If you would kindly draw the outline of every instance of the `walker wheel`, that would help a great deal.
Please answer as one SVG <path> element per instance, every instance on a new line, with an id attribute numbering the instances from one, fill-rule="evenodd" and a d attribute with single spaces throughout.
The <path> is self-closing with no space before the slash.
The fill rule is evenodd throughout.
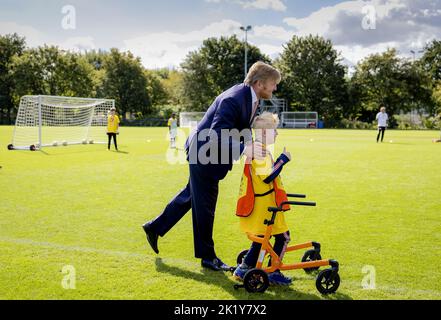
<path id="1" fill-rule="evenodd" d="M 247 271 L 244 277 L 243 284 L 246 290 L 251 293 L 261 293 L 265 292 L 269 285 L 269 281 L 267 273 L 261 269 L 258 269 L 254 268 L 248 271 Z"/>
<path id="2" fill-rule="evenodd" d="M 243 261 L 243 259 L 248 252 L 249 251 L 248 249 L 246 250 L 241 251 L 237 257 L 237 263 L 238 265 L 242 263 Z"/>
<path id="3" fill-rule="evenodd" d="M 340 284 L 340 277 L 338 273 L 339 272 L 334 271 L 331 269 L 327 269 L 322 271 L 321 271 L 318 276 L 316 282 L 316 287 L 318 291 L 322 294 L 326 295 L 327 294 L 332 294 L 336 292 Z"/>
<path id="4" fill-rule="evenodd" d="M 319 252 L 313 249 L 306 251 L 301 261 L 303 262 L 307 262 L 321 260 L 322 258 Z M 321 267 L 313 267 L 311 268 L 305 268 L 304 271 L 309 274 L 310 273 L 319 269 Z"/>

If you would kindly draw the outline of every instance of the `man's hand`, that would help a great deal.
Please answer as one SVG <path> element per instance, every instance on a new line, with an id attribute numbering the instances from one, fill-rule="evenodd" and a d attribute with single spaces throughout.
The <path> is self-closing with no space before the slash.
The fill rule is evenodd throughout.
<path id="1" fill-rule="evenodd" d="M 292 158 L 291 157 L 290 151 L 289 153 L 286 149 L 286 147 L 284 147 L 283 154 L 288 157 L 289 160 L 291 161 Z"/>
<path id="2" fill-rule="evenodd" d="M 250 163 L 253 159 L 262 160 L 264 159 L 266 155 L 266 151 L 262 143 L 255 141 L 257 142 L 247 144 L 244 150 L 244 154 L 246 157 L 246 163 Z"/>

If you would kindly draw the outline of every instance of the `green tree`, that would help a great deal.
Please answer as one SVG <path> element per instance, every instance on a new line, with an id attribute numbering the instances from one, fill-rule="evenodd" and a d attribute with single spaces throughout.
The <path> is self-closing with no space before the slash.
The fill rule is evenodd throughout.
<path id="1" fill-rule="evenodd" d="M 167 104 L 169 99 L 169 96 L 162 82 L 163 78 L 167 76 L 163 71 L 145 70 L 144 74 L 145 74 L 147 81 L 147 91 L 151 100 L 152 106 L 157 106 Z"/>
<path id="2" fill-rule="evenodd" d="M 419 61 L 419 65 L 427 72 L 431 80 L 432 94 L 432 99 L 434 106 L 434 110 L 433 114 L 437 114 L 441 116 L 441 41 L 433 40 L 432 42 L 426 45 L 423 56 Z"/>
<path id="3" fill-rule="evenodd" d="M 441 41 L 434 40 L 426 46 L 424 54 L 420 60 L 419 63 L 426 72 L 428 72 L 434 82 L 441 81 Z"/>
<path id="4" fill-rule="evenodd" d="M 62 51 L 58 47 L 50 46 L 38 47 L 40 48 L 26 50 L 21 56 L 14 58 L 11 69 L 11 73 L 14 83 L 14 93 L 16 100 L 24 95 L 37 94 L 44 95 L 67 96 L 75 96 L 88 97 L 92 95 L 93 87 L 92 76 L 91 78 L 92 69 L 85 59 L 78 54 Z"/>
<path id="5" fill-rule="evenodd" d="M 182 105 L 183 85 L 183 73 L 177 70 L 167 70 L 166 76 L 162 78 L 162 83 L 167 93 L 168 97 L 168 104 L 178 106 Z"/>
<path id="6" fill-rule="evenodd" d="M 93 97 L 105 97 L 103 85 L 106 73 L 105 66 L 105 61 L 109 55 L 109 53 L 105 51 L 101 50 L 95 51 L 97 50 L 93 50 L 85 53 L 83 58 L 91 65 L 92 69 L 93 93 Z"/>
<path id="7" fill-rule="evenodd" d="M 435 112 L 435 114 L 438 114 L 441 118 L 441 82 L 440 83 L 439 81 L 433 90 L 433 96 L 432 96 L 436 107 Z"/>
<path id="8" fill-rule="evenodd" d="M 361 120 L 369 122 L 374 121 L 376 114 L 381 106 L 385 106 L 390 117 L 390 123 L 393 128 L 396 124 L 392 116 L 400 111 L 407 112 L 413 110 L 431 110 L 433 106 L 431 96 L 431 92 L 429 80 L 426 73 L 415 63 L 399 58 L 395 49 L 390 49 L 383 53 L 371 55 L 359 63 L 351 80 L 353 87 L 357 87 L 360 93 L 359 98 L 359 112 Z"/>
<path id="9" fill-rule="evenodd" d="M 244 43 L 238 40 L 236 36 L 231 37 L 211 38 L 205 40 L 202 46 L 199 50 L 189 53 L 181 66 L 183 70 L 183 101 L 187 110 L 198 111 L 205 111 L 210 105 L 215 97 L 225 90 L 235 84 L 243 82 L 244 78 Z M 261 53 L 257 47 L 248 45 L 248 67 L 258 61 L 269 62 L 269 59 Z"/>
<path id="10" fill-rule="evenodd" d="M 79 54 L 73 53 L 67 53 L 63 54 L 63 60 L 62 67 L 64 67 L 64 76 L 59 77 L 66 83 L 61 95 L 67 96 L 90 97 L 96 96 L 95 95 L 93 76 L 93 69 L 85 58 Z"/>
<path id="11" fill-rule="evenodd" d="M 151 101 L 147 91 L 148 83 L 142 66 L 139 58 L 135 58 L 130 52 L 123 53 L 116 49 L 112 49 L 104 62 L 104 68 L 106 71 L 103 82 L 103 89 L 101 93 L 103 97 L 114 99 L 119 112 L 124 116 L 126 112 L 130 112 L 135 113 L 140 112 L 145 115 L 149 114 L 153 111 Z"/>
<path id="12" fill-rule="evenodd" d="M 15 33 L 2 36 L 0 36 L 0 124 L 6 118 L 8 123 L 12 123 L 12 114 L 14 109 L 13 88 L 13 80 L 10 73 L 11 65 L 14 57 L 19 56 L 22 54 L 25 48 L 25 39 Z"/>
<path id="13" fill-rule="evenodd" d="M 286 44 L 280 58 L 276 64 L 283 75 L 279 90 L 280 92 L 279 97 L 286 99 L 291 109 L 295 111 L 317 111 L 321 117 L 330 120 L 338 120 L 341 116 L 347 100 L 347 90 L 345 78 L 345 67 L 340 63 L 340 59 L 337 51 L 333 47 L 331 41 L 318 36 L 310 36 L 304 37 L 299 37 L 295 36 Z"/>

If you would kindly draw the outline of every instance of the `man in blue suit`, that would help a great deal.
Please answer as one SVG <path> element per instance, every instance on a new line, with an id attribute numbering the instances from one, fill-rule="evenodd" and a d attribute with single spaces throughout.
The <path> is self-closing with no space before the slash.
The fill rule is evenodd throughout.
<path id="1" fill-rule="evenodd" d="M 252 141 L 251 124 L 256 114 L 259 99 L 270 99 L 281 79 L 280 72 L 271 66 L 262 62 L 257 62 L 251 67 L 243 84 L 235 85 L 219 95 L 208 109 L 205 115 L 197 127 L 190 135 L 185 144 L 190 172 L 189 183 L 168 204 L 159 216 L 143 225 L 149 243 L 155 252 L 159 253 L 157 244 L 159 235 L 162 237 L 192 208 L 193 229 L 195 257 L 200 258 L 202 266 L 216 271 L 226 271 L 231 269 L 216 255 L 212 236 L 219 181 L 223 179 L 232 168 L 233 161 L 238 160 L 243 153 L 249 158 L 263 159 L 265 155 L 261 143 Z"/>

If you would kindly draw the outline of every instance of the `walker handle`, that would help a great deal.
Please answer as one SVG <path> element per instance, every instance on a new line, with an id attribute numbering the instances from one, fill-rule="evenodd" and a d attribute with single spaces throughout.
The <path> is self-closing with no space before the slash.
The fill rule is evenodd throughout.
<path id="1" fill-rule="evenodd" d="M 288 197 L 299 198 L 306 198 L 306 195 L 300 194 L 287 194 Z"/>
<path id="2" fill-rule="evenodd" d="M 285 201 L 280 204 L 280 207 L 268 207 L 268 211 L 273 213 L 274 214 L 277 212 L 283 211 L 283 206 L 287 204 L 293 205 L 304 206 L 316 206 L 316 203 L 314 202 L 307 202 L 289 201 Z"/>
<path id="3" fill-rule="evenodd" d="M 285 201 L 281 203 L 280 207 L 283 207 L 283 205 L 288 204 L 292 205 L 305 206 L 316 206 L 316 203 L 314 202 L 307 202 L 291 201 Z"/>

